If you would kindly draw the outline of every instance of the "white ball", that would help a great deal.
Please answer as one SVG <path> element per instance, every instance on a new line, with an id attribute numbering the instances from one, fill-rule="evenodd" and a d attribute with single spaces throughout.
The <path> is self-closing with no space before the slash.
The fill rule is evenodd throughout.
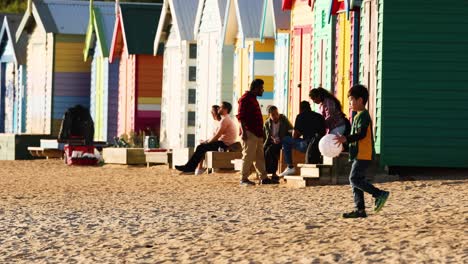
<path id="1" fill-rule="evenodd" d="M 342 151 L 342 144 L 336 141 L 336 135 L 332 134 L 326 134 L 319 142 L 319 149 L 322 155 L 328 157 L 333 158 L 338 156 Z"/>

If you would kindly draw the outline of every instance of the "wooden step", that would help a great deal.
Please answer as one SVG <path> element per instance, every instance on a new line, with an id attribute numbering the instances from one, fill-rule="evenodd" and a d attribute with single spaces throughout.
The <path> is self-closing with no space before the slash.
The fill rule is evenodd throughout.
<path id="1" fill-rule="evenodd" d="M 319 178 L 317 177 L 313 177 L 293 176 L 285 176 L 284 178 L 286 181 L 286 185 L 292 187 L 306 187 L 310 186 L 319 185 Z"/>
<path id="2" fill-rule="evenodd" d="M 218 169 L 233 170 L 235 166 L 230 162 L 233 160 L 242 158 L 242 153 L 240 152 L 224 152 L 210 151 L 206 153 L 205 162 L 206 160 L 206 165 L 208 172 Z"/>
<path id="3" fill-rule="evenodd" d="M 151 164 L 168 164 L 169 162 L 168 152 L 145 152 L 147 167 L 150 167 Z"/>

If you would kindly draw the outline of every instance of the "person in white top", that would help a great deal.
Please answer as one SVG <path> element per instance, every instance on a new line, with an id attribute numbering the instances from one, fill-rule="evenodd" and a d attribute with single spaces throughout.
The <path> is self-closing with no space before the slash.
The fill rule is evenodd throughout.
<path id="1" fill-rule="evenodd" d="M 222 102 L 218 112 L 222 118 L 219 123 L 219 127 L 215 135 L 210 139 L 201 143 L 196 149 L 195 152 L 190 159 L 185 165 L 175 166 L 177 170 L 178 170 L 184 173 L 195 173 L 197 175 L 203 172 L 202 164 L 204 159 L 205 153 L 209 151 L 217 151 L 221 148 L 225 151 L 228 147 L 236 142 L 237 135 L 237 131 L 235 123 L 232 120 L 229 115 L 232 109 L 232 105 L 227 102 Z"/>

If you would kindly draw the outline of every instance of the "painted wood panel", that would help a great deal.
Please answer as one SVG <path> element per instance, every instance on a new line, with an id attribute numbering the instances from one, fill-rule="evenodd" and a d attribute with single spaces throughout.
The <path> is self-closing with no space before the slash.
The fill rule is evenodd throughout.
<path id="1" fill-rule="evenodd" d="M 466 103 L 468 99 L 468 55 L 467 51 L 468 35 L 468 19 L 466 15 L 468 1 L 449 1 L 433 6 L 422 0 L 408 1 L 396 0 L 394 1 L 378 1 L 383 20 L 379 21 L 379 39 L 377 85 L 377 116 L 381 115 L 380 127 L 381 160 L 384 165 L 392 166 L 433 167 L 451 167 L 466 168 L 468 163 L 466 152 L 468 145 L 468 119 L 468 108 Z"/>
<path id="2" fill-rule="evenodd" d="M 290 38 L 289 33 L 277 33 L 277 38 L 275 43 L 274 66 L 275 77 L 274 80 L 274 105 L 277 106 L 280 113 L 287 114 L 288 110 L 288 98 L 289 76 L 289 44 Z"/>
<path id="3" fill-rule="evenodd" d="M 137 109 L 135 131 L 149 130 L 159 136 L 161 109 L 161 103 L 163 72 L 163 56 L 141 55 L 137 55 L 135 67 L 136 67 L 136 83 Z M 148 99 L 153 99 L 152 101 L 148 101 Z"/>
<path id="4" fill-rule="evenodd" d="M 107 134 L 107 140 L 110 141 L 116 136 L 118 136 L 118 115 L 119 109 L 118 111 L 119 93 L 119 68 L 120 60 L 115 58 L 113 64 L 108 64 L 109 69 L 108 84 L 107 90 L 108 94 L 107 99 L 108 97 L 107 107 L 108 105 L 107 118 L 107 125 L 108 129 Z"/>
<path id="5" fill-rule="evenodd" d="M 291 41 L 290 68 L 290 75 L 288 111 L 288 117 L 293 121 L 299 112 L 299 103 L 303 100 L 308 100 L 308 94 L 312 84 L 313 76 L 313 52 L 314 50 L 313 35 L 314 15 L 311 8 L 308 4 L 308 1 L 300 0 L 295 0 L 291 10 L 291 26 L 292 30 Z"/>
<path id="6" fill-rule="evenodd" d="M 334 16 L 329 24 L 328 18 L 329 0 L 316 0 L 315 2 L 313 11 L 314 15 L 313 43 L 313 63 L 312 61 L 313 69 L 312 88 L 322 87 L 330 91 L 332 91 L 334 87 L 334 65 L 335 21 Z"/>
<path id="7" fill-rule="evenodd" d="M 170 47 L 166 47 L 164 54 L 163 87 L 162 95 L 161 116 L 161 127 L 160 136 L 161 146 L 165 148 L 180 148 L 184 147 L 184 135 L 186 119 L 185 113 L 181 109 L 181 99 L 186 96 L 183 77 L 182 73 L 188 70 L 181 57 L 181 47 L 176 45 Z"/>
<path id="8" fill-rule="evenodd" d="M 26 120 L 27 128 L 25 132 L 33 134 L 48 134 L 52 133 L 51 127 L 52 123 L 51 109 L 52 105 L 52 81 L 53 59 L 53 53 L 54 43 L 52 34 L 47 35 L 41 28 L 35 27 L 30 37 L 27 49 L 27 101 Z"/>
<path id="9" fill-rule="evenodd" d="M 214 122 L 210 114 L 211 106 L 215 104 L 219 104 L 218 97 L 219 92 L 217 92 L 219 63 L 221 62 L 222 56 L 219 52 L 212 52 L 218 50 L 219 32 L 203 32 L 199 34 L 198 40 L 197 71 L 197 85 L 196 130 L 196 141 L 205 140 L 212 135 L 214 128 Z"/>

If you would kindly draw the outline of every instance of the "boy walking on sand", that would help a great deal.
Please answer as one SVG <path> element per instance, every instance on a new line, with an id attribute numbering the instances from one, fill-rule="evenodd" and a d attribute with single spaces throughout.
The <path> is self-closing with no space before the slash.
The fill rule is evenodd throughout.
<path id="1" fill-rule="evenodd" d="M 365 209 L 364 192 L 371 194 L 375 199 L 375 204 L 374 211 L 379 212 L 385 204 L 389 196 L 389 192 L 376 188 L 366 180 L 366 171 L 375 155 L 374 146 L 371 117 L 365 107 L 368 100 L 369 94 L 367 88 L 362 85 L 355 85 L 349 90 L 348 94 L 350 105 L 353 111 L 357 112 L 352 125 L 350 136 L 339 136 L 336 140 L 342 143 L 349 142 L 349 157 L 352 164 L 350 175 L 350 183 L 352 187 L 354 196 L 354 201 L 356 209 L 352 212 L 343 214 L 343 218 L 360 218 L 367 217 Z"/>

